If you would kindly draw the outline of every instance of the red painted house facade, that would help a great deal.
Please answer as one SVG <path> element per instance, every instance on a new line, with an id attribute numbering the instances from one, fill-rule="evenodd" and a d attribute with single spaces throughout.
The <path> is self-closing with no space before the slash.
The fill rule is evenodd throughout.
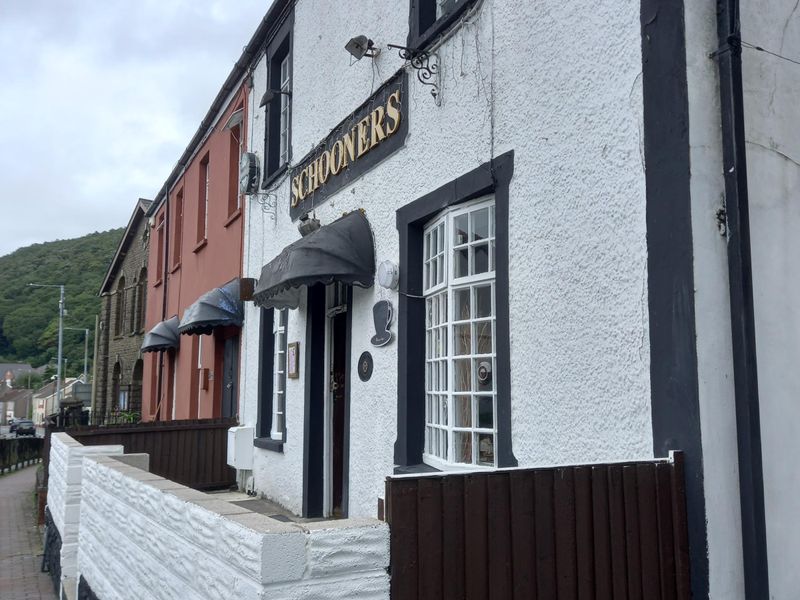
<path id="1" fill-rule="evenodd" d="M 212 105 L 205 119 L 156 198 L 150 211 L 151 245 L 146 315 L 146 335 L 143 347 L 144 364 L 142 416 L 144 420 L 188 419 L 237 416 L 238 411 L 239 332 L 242 324 L 239 279 L 241 272 L 244 215 L 238 181 L 238 163 L 245 149 L 247 114 L 247 84 L 240 70 L 234 69 Z"/>

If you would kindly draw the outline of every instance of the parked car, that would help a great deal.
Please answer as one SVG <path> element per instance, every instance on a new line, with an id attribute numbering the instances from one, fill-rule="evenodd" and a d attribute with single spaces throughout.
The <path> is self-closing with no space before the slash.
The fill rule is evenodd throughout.
<path id="1" fill-rule="evenodd" d="M 18 423 L 18 419 L 12 418 L 9 421 L 9 434 L 14 433 L 15 433 Z"/>
<path id="2" fill-rule="evenodd" d="M 36 429 L 34 424 L 32 420 L 22 419 L 15 422 L 16 427 L 15 431 L 17 436 L 27 435 L 32 436 L 36 436 Z"/>

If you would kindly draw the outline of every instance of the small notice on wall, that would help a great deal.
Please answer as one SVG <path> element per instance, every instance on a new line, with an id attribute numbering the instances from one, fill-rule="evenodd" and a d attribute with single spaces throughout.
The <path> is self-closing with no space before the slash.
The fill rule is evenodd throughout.
<path id="1" fill-rule="evenodd" d="M 287 349 L 287 377 L 293 379 L 299 378 L 299 342 L 293 342 L 288 344 Z"/>

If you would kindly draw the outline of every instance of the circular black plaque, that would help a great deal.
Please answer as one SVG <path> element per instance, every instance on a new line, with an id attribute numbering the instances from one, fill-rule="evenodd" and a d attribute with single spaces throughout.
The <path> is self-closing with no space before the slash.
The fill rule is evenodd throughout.
<path id="1" fill-rule="evenodd" d="M 362 381 L 368 381 L 371 377 L 373 370 L 373 360 L 371 354 L 365 350 L 358 359 L 358 364 L 357 368 L 359 377 Z"/>

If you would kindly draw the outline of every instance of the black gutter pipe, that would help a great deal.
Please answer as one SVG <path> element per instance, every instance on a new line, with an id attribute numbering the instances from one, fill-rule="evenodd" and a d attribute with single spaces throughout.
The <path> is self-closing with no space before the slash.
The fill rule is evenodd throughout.
<path id="1" fill-rule="evenodd" d="M 739 480 L 745 596 L 748 600 L 762 600 L 770 597 L 765 516 L 758 385 L 748 201 L 739 8 L 739 0 L 717 0 L 717 21 L 719 48 L 714 54 L 717 58 L 719 72 L 728 253 L 730 304 L 739 469 Z"/>

